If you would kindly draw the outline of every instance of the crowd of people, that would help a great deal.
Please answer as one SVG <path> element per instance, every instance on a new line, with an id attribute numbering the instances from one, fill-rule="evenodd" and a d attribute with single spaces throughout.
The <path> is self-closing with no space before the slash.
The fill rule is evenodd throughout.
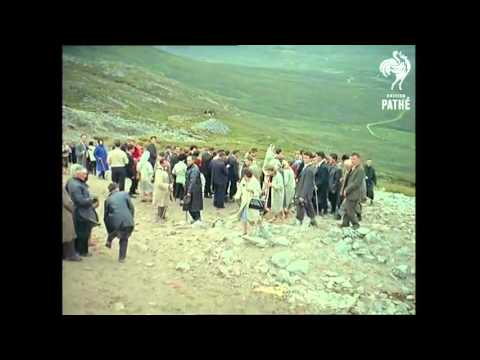
<path id="1" fill-rule="evenodd" d="M 117 236 L 120 241 L 119 260 L 123 262 L 126 257 L 128 240 L 134 228 L 134 205 L 131 199 L 140 196 L 140 202 L 152 203 L 156 221 L 163 224 L 167 219 L 168 205 L 177 204 L 191 217 L 191 224 L 201 224 L 205 199 L 211 199 L 220 216 L 227 201 L 238 204 L 238 212 L 234 215 L 241 221 L 244 234 L 248 234 L 249 225 L 261 225 L 263 220 L 275 222 L 284 222 L 295 212 L 295 225 L 302 225 L 306 213 L 312 226 L 318 226 L 316 216 L 324 217 L 329 214 L 342 221 L 338 226 L 358 228 L 362 212 L 362 204 L 369 198 L 372 204 L 374 197 L 374 188 L 377 182 L 375 171 L 369 159 L 364 167 L 359 153 L 339 157 L 334 153 L 297 151 L 293 159 L 287 160 L 283 150 L 270 145 L 263 161 L 257 160 L 258 149 L 254 148 L 242 155 L 239 150 L 230 151 L 211 147 L 198 148 L 195 144 L 187 148 L 166 146 L 164 150 L 157 147 L 157 137 L 152 136 L 144 148 L 131 138 L 125 144 L 118 140 L 114 142 L 113 149 L 109 151 L 100 138 L 94 146 L 93 141 L 87 142 L 87 135 L 82 135 L 78 144 L 63 144 L 63 158 L 64 174 L 70 170 L 71 176 L 63 190 L 64 259 L 78 261 L 83 256 L 88 256 L 88 242 L 93 226 L 100 225 L 96 212 L 99 202 L 98 198 L 89 192 L 87 182 L 89 174 L 104 179 L 108 171 L 112 180 L 108 187 L 109 195 L 105 201 L 103 218 L 108 235 L 105 245 L 110 248 L 112 240 Z M 127 177 L 131 183 L 128 193 L 125 187 Z"/>

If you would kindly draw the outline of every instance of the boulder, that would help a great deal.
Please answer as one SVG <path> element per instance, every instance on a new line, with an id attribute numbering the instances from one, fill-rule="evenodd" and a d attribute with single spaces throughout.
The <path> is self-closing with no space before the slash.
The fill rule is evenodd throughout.
<path id="1" fill-rule="evenodd" d="M 280 268 L 286 268 L 293 260 L 294 254 L 290 251 L 284 251 L 275 254 L 272 256 L 270 261 L 276 266 Z"/>
<path id="2" fill-rule="evenodd" d="M 288 246 L 290 245 L 290 241 L 287 238 L 283 237 L 273 237 L 271 240 L 272 244 L 279 246 Z"/>
<path id="3" fill-rule="evenodd" d="M 392 270 L 392 274 L 396 277 L 402 279 L 406 279 L 408 275 L 408 265 L 402 264 L 401 265 L 395 266 Z"/>
<path id="4" fill-rule="evenodd" d="M 185 272 L 190 270 L 190 264 L 186 262 L 179 262 L 176 266 L 176 270 Z"/>
<path id="5" fill-rule="evenodd" d="M 286 270 L 291 273 L 297 274 L 299 273 L 306 274 L 309 270 L 310 265 L 308 261 L 302 260 L 296 260 L 287 266 Z"/>

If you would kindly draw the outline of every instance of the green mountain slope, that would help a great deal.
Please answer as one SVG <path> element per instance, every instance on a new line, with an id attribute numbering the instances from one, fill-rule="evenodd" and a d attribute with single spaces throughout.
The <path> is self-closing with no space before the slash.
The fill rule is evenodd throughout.
<path id="1" fill-rule="evenodd" d="M 382 141 L 370 135 L 366 127 L 368 123 L 390 119 L 394 117 L 372 115 L 373 97 L 384 90 L 383 82 L 374 80 L 378 87 L 371 87 L 371 83 L 361 83 L 353 87 L 338 74 L 300 72 L 222 64 L 212 64 L 172 55 L 153 47 L 135 46 L 109 47 L 64 47 L 64 114 L 66 134 L 73 137 L 84 128 L 99 135 L 112 137 L 129 134 L 142 137 L 155 133 L 172 142 L 190 143 L 196 141 L 243 149 L 256 145 L 261 148 L 273 142 L 289 151 L 300 148 L 346 153 L 356 150 L 376 161 L 380 173 L 407 181 L 415 181 L 415 133 L 404 131 L 415 120 L 404 115 L 401 123 L 392 124 L 403 130 L 384 127 L 388 140 Z M 210 135 L 194 130 L 193 126 L 204 119 L 203 110 L 213 108 L 219 119 L 231 128 L 231 133 L 226 137 Z M 74 113 L 78 110 L 86 113 Z"/>

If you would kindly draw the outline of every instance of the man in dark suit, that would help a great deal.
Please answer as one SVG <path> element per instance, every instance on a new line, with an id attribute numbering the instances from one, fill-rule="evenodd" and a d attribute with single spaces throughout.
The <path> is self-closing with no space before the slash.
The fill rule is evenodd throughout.
<path id="1" fill-rule="evenodd" d="M 328 207 L 327 198 L 329 182 L 329 171 L 328 167 L 326 163 L 326 157 L 324 152 L 316 152 L 318 162 L 317 166 L 315 178 L 315 184 L 317 188 L 317 195 L 318 207 L 318 215 L 322 216 L 328 213 Z"/>
<path id="2" fill-rule="evenodd" d="M 230 201 L 232 201 L 237 191 L 237 183 L 239 180 L 239 164 L 237 156 L 238 156 L 239 150 L 234 150 L 229 156 L 227 162 L 228 183 L 229 187 L 229 195 Z"/>
<path id="3" fill-rule="evenodd" d="M 315 185 L 315 166 L 313 162 L 314 157 L 311 152 L 305 152 L 303 156 L 304 164 L 305 164 L 300 175 L 296 188 L 295 197 L 297 206 L 297 210 L 296 214 L 297 224 L 301 224 L 303 222 L 305 211 L 307 212 L 307 216 L 311 219 L 311 225 L 316 226 L 317 224 L 315 218 L 315 211 L 313 207 L 312 199 Z"/>
<path id="4" fill-rule="evenodd" d="M 330 154 L 331 159 L 329 171 L 329 189 L 328 196 L 331 206 L 331 213 L 335 215 L 337 213 L 337 209 L 339 205 L 340 191 L 341 184 L 340 182 L 342 175 L 342 170 L 337 164 L 338 156 L 334 153 Z"/>
<path id="5" fill-rule="evenodd" d="M 212 191 L 211 188 L 211 174 L 210 163 L 212 160 L 212 156 L 213 148 L 209 148 L 211 149 L 205 149 L 201 155 L 201 166 L 200 170 L 204 176 L 205 178 L 204 198 L 211 198 Z"/>
<path id="6" fill-rule="evenodd" d="M 375 170 L 372 165 L 372 160 L 368 159 L 365 167 L 366 185 L 366 195 L 370 200 L 370 204 L 374 203 L 373 202 L 374 196 L 374 186 L 377 186 L 377 180 Z"/>
<path id="7" fill-rule="evenodd" d="M 126 257 L 128 242 L 128 240 L 134 229 L 134 206 L 127 192 L 120 191 L 117 183 L 111 183 L 108 187 L 109 195 L 104 204 L 104 221 L 108 234 L 106 242 L 106 247 L 111 248 L 111 244 L 114 238 L 118 237 L 120 242 L 119 259 L 120 262 L 124 262 Z"/>
<path id="8" fill-rule="evenodd" d="M 342 192 L 345 199 L 345 212 L 342 223 L 339 227 L 349 227 L 351 222 L 354 229 L 360 228 L 357 215 L 357 208 L 362 196 L 362 185 L 365 181 L 365 173 L 361 163 L 360 155 L 357 153 L 352 153 L 351 158 L 352 168 L 346 175 L 342 188 Z"/>
<path id="9" fill-rule="evenodd" d="M 224 208 L 224 202 L 226 189 L 227 185 L 228 177 L 225 161 L 225 154 L 222 150 L 217 156 L 217 158 L 211 161 L 211 171 L 212 181 L 214 189 L 214 206 L 217 208 Z"/>
<path id="10" fill-rule="evenodd" d="M 157 155 L 156 142 L 157 139 L 156 136 L 152 136 L 150 139 L 150 144 L 146 147 L 147 151 L 149 151 L 150 155 L 150 157 L 148 161 L 151 163 L 153 168 L 155 168 L 155 164 L 157 159 Z"/>

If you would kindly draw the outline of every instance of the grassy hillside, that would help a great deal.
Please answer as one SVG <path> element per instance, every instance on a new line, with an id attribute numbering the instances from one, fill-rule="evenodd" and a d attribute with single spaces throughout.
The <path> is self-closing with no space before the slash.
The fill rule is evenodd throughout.
<path id="1" fill-rule="evenodd" d="M 188 144 L 194 142 L 245 150 L 253 145 L 265 149 L 271 142 L 290 151 L 300 148 L 347 153 L 354 150 L 374 159 L 379 172 L 384 177 L 406 182 L 415 182 L 415 136 L 413 132 L 377 127 L 374 131 L 385 132 L 383 141 L 370 135 L 365 126 L 368 122 L 384 120 L 371 117 L 371 99 L 377 88 L 352 88 L 340 82 L 337 74 L 306 73 L 253 68 L 231 65 L 205 63 L 169 54 L 152 47 L 65 47 L 63 71 L 65 138 L 74 138 L 82 131 L 109 138 L 131 135 L 141 138 L 154 134 L 159 135 L 164 142 Z M 193 125 L 205 119 L 202 112 L 208 108 L 215 109 L 218 119 L 232 128 L 229 136 L 209 135 L 192 129 Z M 351 104 L 345 99 L 356 98 Z"/>

